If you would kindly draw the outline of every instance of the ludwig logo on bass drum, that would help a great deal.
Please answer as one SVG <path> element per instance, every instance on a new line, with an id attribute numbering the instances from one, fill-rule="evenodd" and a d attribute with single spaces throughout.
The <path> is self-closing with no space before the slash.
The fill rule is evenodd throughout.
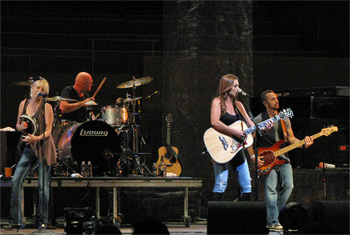
<path id="1" fill-rule="evenodd" d="M 80 134 L 80 136 L 106 136 L 108 135 L 108 131 L 91 130 L 87 130 L 81 129 Z"/>

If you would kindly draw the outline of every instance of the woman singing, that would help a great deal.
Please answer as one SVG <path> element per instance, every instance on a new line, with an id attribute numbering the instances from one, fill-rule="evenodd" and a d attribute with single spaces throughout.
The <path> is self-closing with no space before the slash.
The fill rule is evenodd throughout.
<path id="1" fill-rule="evenodd" d="M 19 105 L 16 129 L 25 133 L 28 128 L 28 124 L 25 117 L 30 117 L 37 125 L 36 133 L 29 133 L 23 136 L 21 140 L 25 146 L 18 163 L 12 180 L 11 195 L 11 203 L 9 225 L 3 227 L 9 231 L 13 228 L 17 228 L 17 232 L 20 228 L 24 228 L 23 221 L 22 206 L 22 185 L 27 176 L 31 173 L 32 167 L 38 163 L 39 178 L 38 182 L 38 194 L 37 223 L 38 229 L 46 229 L 48 220 L 48 207 L 50 188 L 50 176 L 51 166 L 56 164 L 56 151 L 53 139 L 51 135 L 53 120 L 53 110 L 51 105 L 47 103 L 43 104 L 43 94 L 47 95 L 49 92 L 49 85 L 46 79 L 40 77 L 35 80 L 31 86 L 31 90 L 30 99 L 25 99 Z"/>

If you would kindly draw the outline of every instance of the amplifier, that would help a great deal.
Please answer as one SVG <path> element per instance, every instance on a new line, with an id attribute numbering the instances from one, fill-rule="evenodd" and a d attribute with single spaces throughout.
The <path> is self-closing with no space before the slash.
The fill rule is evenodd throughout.
<path id="1" fill-rule="evenodd" d="M 336 96 L 345 96 L 349 97 L 349 87 L 341 86 L 331 86 L 327 87 L 323 87 L 303 88 L 295 88 L 279 90 L 274 90 L 274 92 L 280 97 L 293 96 L 319 96 L 323 97 Z"/>

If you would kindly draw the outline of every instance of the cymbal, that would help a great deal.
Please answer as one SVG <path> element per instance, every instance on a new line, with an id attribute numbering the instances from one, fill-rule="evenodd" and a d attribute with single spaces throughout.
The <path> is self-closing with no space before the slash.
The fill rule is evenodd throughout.
<path id="1" fill-rule="evenodd" d="M 31 86 L 33 84 L 34 80 L 27 80 L 29 81 L 15 82 L 14 85 L 28 86 Z"/>
<path id="2" fill-rule="evenodd" d="M 55 96 L 53 97 L 47 97 L 46 100 L 49 101 L 79 101 L 75 99 L 66 98 L 59 96 Z"/>
<path id="3" fill-rule="evenodd" d="M 125 103 L 126 103 L 139 100 L 143 97 L 137 97 L 135 98 L 127 98 L 122 101 Z"/>
<path id="4" fill-rule="evenodd" d="M 135 79 L 122 83 L 117 86 L 117 88 L 131 88 L 135 86 L 135 87 L 139 86 L 144 85 L 152 81 L 154 79 L 150 77 L 141 77 L 143 78 L 139 78 Z"/>
<path id="5" fill-rule="evenodd" d="M 95 101 L 91 100 L 86 102 L 83 104 L 92 105 L 98 105 Z"/>

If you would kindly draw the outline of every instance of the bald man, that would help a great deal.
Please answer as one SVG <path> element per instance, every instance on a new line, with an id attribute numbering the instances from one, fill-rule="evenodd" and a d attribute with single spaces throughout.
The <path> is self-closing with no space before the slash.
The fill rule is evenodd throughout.
<path id="1" fill-rule="evenodd" d="M 62 97 L 67 98 L 79 100 L 78 102 L 74 102 L 60 101 L 60 107 L 62 114 L 62 118 L 66 120 L 74 121 L 79 122 L 83 122 L 87 120 L 91 111 L 88 106 L 89 106 L 88 101 L 94 101 L 95 99 L 89 96 L 87 92 L 91 91 L 91 87 L 93 86 L 93 81 L 92 77 L 89 73 L 85 72 L 80 72 L 76 77 L 75 82 L 73 86 L 68 86 L 64 88 L 61 94 Z"/>

